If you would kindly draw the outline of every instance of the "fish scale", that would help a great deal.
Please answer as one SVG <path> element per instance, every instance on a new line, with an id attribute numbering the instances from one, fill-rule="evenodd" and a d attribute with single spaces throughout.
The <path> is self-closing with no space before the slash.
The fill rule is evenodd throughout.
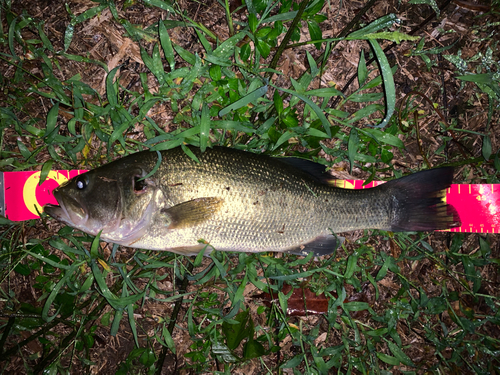
<path id="1" fill-rule="evenodd" d="M 46 206 L 45 211 L 50 215 L 72 226 L 94 235 L 101 231 L 101 239 L 124 245 L 155 250 L 166 250 L 191 255 L 197 253 L 208 244 L 209 249 L 252 252 L 275 251 L 287 251 L 300 254 L 311 252 L 320 255 L 332 252 L 342 242 L 334 233 L 363 229 L 378 229 L 400 231 L 446 229 L 456 224 L 459 219 L 455 210 L 441 200 L 445 190 L 451 183 L 453 172 L 452 168 L 423 171 L 367 190 L 342 189 L 334 186 L 330 175 L 320 172 L 324 168 L 314 163 L 294 158 L 276 158 L 223 147 L 215 147 L 204 152 L 194 147 L 189 148 L 199 161 L 194 161 L 181 147 L 161 152 L 162 160 L 154 174 L 144 179 L 153 170 L 158 160 L 158 153 L 146 151 L 130 155 L 79 176 L 55 190 L 54 194 L 59 204 Z"/>

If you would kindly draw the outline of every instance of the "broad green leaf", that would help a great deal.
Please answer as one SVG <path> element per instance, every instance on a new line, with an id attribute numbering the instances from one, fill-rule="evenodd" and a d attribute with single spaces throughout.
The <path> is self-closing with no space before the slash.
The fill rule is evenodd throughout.
<path id="1" fill-rule="evenodd" d="M 190 52 L 186 50 L 178 45 L 174 44 L 174 48 L 175 50 L 183 60 L 192 65 L 195 65 L 196 61 L 196 56 Z"/>
<path id="2" fill-rule="evenodd" d="M 414 41 L 419 39 L 421 37 L 415 36 L 411 36 L 407 34 L 399 32 L 400 31 L 395 31 L 393 32 L 384 32 L 372 33 L 365 36 L 367 37 L 365 38 L 374 40 L 377 39 L 389 40 L 397 43 L 398 44 L 402 42 L 403 41 Z"/>
<path id="3" fill-rule="evenodd" d="M 271 47 L 268 43 L 260 39 L 256 39 L 256 45 L 259 52 L 262 56 L 263 58 L 267 58 L 268 57 L 270 53 Z"/>
<path id="4" fill-rule="evenodd" d="M 92 18 L 100 13 L 106 8 L 109 6 L 107 4 L 103 4 L 98 6 L 88 9 L 82 13 L 75 17 L 75 22 L 76 24 L 84 22 Z"/>
<path id="5" fill-rule="evenodd" d="M 209 138 L 210 126 L 210 122 L 209 109 L 207 105 L 207 103 L 203 103 L 202 108 L 202 110 L 200 122 L 200 148 L 201 152 L 204 152 L 209 144 L 208 145 Z"/>
<path id="6" fill-rule="evenodd" d="M 348 144 L 348 156 L 350 163 L 350 173 L 352 173 L 352 170 L 354 166 L 354 161 L 357 154 L 358 153 L 359 143 L 360 142 L 357 130 L 353 127 L 350 132 Z"/>
<path id="7" fill-rule="evenodd" d="M 251 134 L 255 132 L 255 130 L 251 127 L 253 124 L 249 122 L 244 122 L 225 120 L 213 120 L 215 121 L 211 121 L 211 126 L 215 129 L 223 129 L 233 131 L 240 131 L 246 133 Z"/>
<path id="8" fill-rule="evenodd" d="M 244 310 L 239 313 L 234 319 L 235 323 L 233 325 L 227 321 L 223 321 L 222 326 L 222 330 L 226 338 L 226 343 L 230 350 L 234 350 L 238 347 L 243 339 L 249 338 L 250 334 L 253 336 L 253 329 L 250 333 L 249 326 L 249 321 L 252 319 L 249 315 L 249 310 Z"/>
<path id="9" fill-rule="evenodd" d="M 310 69 L 311 75 L 311 76 L 315 77 L 318 75 L 319 71 L 319 69 L 315 60 L 312 56 L 309 51 L 306 50 L 306 53 Z"/>
<path id="10" fill-rule="evenodd" d="M 159 9 L 165 10 L 174 14 L 176 13 L 175 9 L 168 3 L 166 1 L 160 0 L 144 0 L 144 3 L 151 6 L 161 8 Z"/>
<path id="11" fill-rule="evenodd" d="M 458 76 L 455 78 L 465 81 L 477 83 L 485 83 L 485 84 L 494 82 L 493 74 L 492 73 L 488 73 L 486 74 L 474 74 Z"/>
<path id="12" fill-rule="evenodd" d="M 397 345 L 390 341 L 386 340 L 387 343 L 390 350 L 395 357 L 402 363 L 407 366 L 415 367 L 415 365 L 412 361 Z"/>
<path id="13" fill-rule="evenodd" d="M 343 306 L 344 310 L 347 311 L 361 311 L 369 309 L 370 306 L 369 303 L 365 302 L 361 302 L 355 301 L 356 302 L 352 302 L 344 303 Z"/>
<path id="14" fill-rule="evenodd" d="M 388 364 L 394 366 L 399 366 L 400 364 L 400 360 L 395 357 L 391 356 L 378 352 L 376 354 L 379 359 Z"/>
<path id="15" fill-rule="evenodd" d="M 210 78 L 211 76 L 212 80 L 217 81 L 221 80 L 222 76 L 222 72 L 221 67 L 220 65 L 212 65 L 209 70 Z"/>
<path id="16" fill-rule="evenodd" d="M 269 84 L 279 90 L 287 93 L 297 97 L 303 101 L 308 105 L 309 105 L 314 112 L 321 121 L 322 124 L 325 131 L 328 135 L 330 138 L 331 134 L 330 124 L 327 119 L 320 107 L 319 107 L 313 102 L 304 95 L 294 91 L 277 87 L 271 84 Z"/>
<path id="17" fill-rule="evenodd" d="M 280 147 L 280 146 L 291 138 L 297 136 L 295 135 L 298 135 L 291 131 L 285 131 L 276 142 L 272 149 L 273 151 Z"/>
<path id="18" fill-rule="evenodd" d="M 117 98 L 118 94 L 116 89 L 116 85 L 114 81 L 114 78 L 117 72 L 120 67 L 119 66 L 115 68 L 106 76 L 106 93 L 108 101 L 111 107 L 114 108 L 117 106 L 118 102 Z"/>
<path id="19" fill-rule="evenodd" d="M 243 356 L 246 360 L 260 357 L 266 354 L 266 351 L 264 347 L 258 341 L 251 339 L 245 343 L 243 350 Z"/>
<path id="20" fill-rule="evenodd" d="M 331 88 L 327 88 L 315 89 L 307 91 L 303 94 L 310 96 L 325 97 L 339 96 L 344 97 L 344 94 L 340 91 L 332 87 Z"/>
<path id="21" fill-rule="evenodd" d="M 431 297 L 433 298 L 429 298 L 428 303 L 426 307 L 428 311 L 428 314 L 439 314 L 443 312 L 447 309 L 447 306 L 446 301 L 444 297 Z"/>
<path id="22" fill-rule="evenodd" d="M 196 156 L 192 151 L 191 149 L 186 146 L 187 145 L 182 144 L 181 146 L 183 150 L 189 157 L 195 161 L 195 162 L 200 163 L 199 159 Z M 223 268 L 217 260 L 218 259 L 216 259 L 212 257 L 212 259 L 217 266 L 222 270 L 221 275 L 223 277 L 225 277 L 225 273 Z"/>
<path id="23" fill-rule="evenodd" d="M 66 52 L 69 48 L 73 38 L 74 34 L 74 29 L 75 25 L 72 20 L 66 28 L 64 36 L 64 52 Z"/>
<path id="24" fill-rule="evenodd" d="M 134 339 L 134 341 L 136 345 L 136 347 L 140 347 L 139 341 L 138 338 L 136 324 L 134 314 L 133 304 L 131 303 L 126 306 L 126 307 L 129 323 Z M 122 299 L 129 297 L 129 296 L 126 285 L 125 284 L 122 290 Z"/>
<path id="25" fill-rule="evenodd" d="M 322 138 L 329 138 L 329 136 L 325 133 L 317 129 L 313 128 L 309 128 L 306 134 L 307 134 L 311 136 Z"/>
<path id="26" fill-rule="evenodd" d="M 370 43 L 373 49 L 378 60 L 384 85 L 384 90 L 386 98 L 386 113 L 385 117 L 380 124 L 373 127 L 377 128 L 384 128 L 389 122 L 395 110 L 396 102 L 396 91 L 391 68 L 386 56 L 377 41 L 373 40 L 369 40 Z"/>
<path id="27" fill-rule="evenodd" d="M 470 255 L 464 255 L 460 258 L 462 258 L 462 262 L 464 267 L 465 275 L 468 281 L 474 282 L 477 277 L 477 275 L 475 267 L 472 261 L 469 256 Z"/>
<path id="28" fill-rule="evenodd" d="M 176 352 L 176 347 L 173 339 L 170 333 L 165 325 L 164 325 L 162 329 L 162 335 L 165 342 L 169 349 L 175 354 Z"/>
<path id="29" fill-rule="evenodd" d="M 46 179 L 48 175 L 52 168 L 53 161 L 54 160 L 50 159 L 43 164 L 40 175 L 39 186 L 43 185 L 42 184 Z"/>
<path id="30" fill-rule="evenodd" d="M 304 16 L 312 16 L 321 11 L 321 10 L 324 6 L 325 2 L 325 0 L 312 0 L 307 6 L 304 11 Z"/>
<path id="31" fill-rule="evenodd" d="M 266 84 L 250 93 L 228 106 L 219 111 L 219 116 L 222 117 L 232 111 L 243 107 L 255 101 L 259 98 L 263 96 L 267 93 L 268 87 Z"/>
<path id="32" fill-rule="evenodd" d="M 159 33 L 160 41 L 165 57 L 169 64 L 171 70 L 172 72 L 175 68 L 175 57 L 174 52 L 170 38 L 166 27 L 165 26 L 164 22 L 160 21 L 159 24 Z"/>
<path id="33" fill-rule="evenodd" d="M 43 261 L 44 262 L 49 264 L 54 267 L 59 269 L 63 269 L 67 271 L 67 274 L 72 268 L 72 266 L 69 266 L 62 263 L 57 262 L 51 259 L 40 254 L 35 253 L 28 251 L 30 250 L 25 250 L 26 253 L 34 257 Z"/>
<path id="34" fill-rule="evenodd" d="M 293 20 L 296 16 L 298 12 L 296 11 L 292 11 L 290 12 L 277 14 L 270 17 L 265 18 L 262 22 L 265 23 L 272 23 L 278 21 L 286 22 L 287 21 Z"/>
<path id="35" fill-rule="evenodd" d="M 374 139 L 379 143 L 384 144 L 388 144 L 400 148 L 404 148 L 404 143 L 398 137 L 386 132 L 376 129 L 365 128 L 363 129 L 359 129 L 359 131 L 369 136 Z"/>
<path id="36" fill-rule="evenodd" d="M 491 138 L 487 135 L 483 137 L 482 152 L 484 159 L 488 161 L 490 159 L 492 152 Z"/>
<path id="37" fill-rule="evenodd" d="M 318 23 L 313 20 L 309 20 L 307 21 L 309 33 L 312 41 L 319 40 L 323 39 L 322 38 L 322 33 Z M 318 50 L 321 49 L 322 42 L 317 42 L 319 43 L 314 43 L 315 46 Z"/>
<path id="38" fill-rule="evenodd" d="M 248 60 L 249 56 L 250 58 L 251 51 L 251 47 L 249 43 L 245 43 L 241 48 L 240 54 L 240 58 L 244 61 Z"/>
<path id="39" fill-rule="evenodd" d="M 61 307 L 51 316 L 49 316 L 49 311 L 52 304 L 61 289 L 68 280 L 70 275 L 71 274 L 67 274 L 61 278 L 55 286 L 54 286 L 46 300 L 42 311 L 42 317 L 46 322 L 50 322 L 55 318 L 56 318 L 59 313 L 59 311 Z"/>
<path id="40" fill-rule="evenodd" d="M 196 32 L 201 43 L 207 54 L 207 55 L 211 55 L 213 52 L 211 44 L 209 43 L 204 34 L 204 33 L 197 28 L 195 28 L 195 32 Z"/>
<path id="41" fill-rule="evenodd" d="M 24 276 L 26 276 L 30 275 L 31 271 L 30 267 L 26 265 L 19 263 L 14 267 L 14 271 Z"/>
<path id="42" fill-rule="evenodd" d="M 113 337 L 117 335 L 122 317 L 123 317 L 123 310 L 115 310 L 115 314 L 114 317 L 110 331 L 110 333 Z"/>
<path id="43" fill-rule="evenodd" d="M 282 116 L 281 115 L 283 111 L 283 102 L 280 95 L 279 94 L 278 90 L 275 90 L 273 98 L 274 103 L 278 116 Z"/>
<path id="44" fill-rule="evenodd" d="M 398 22 L 398 17 L 394 14 L 389 14 L 382 17 L 372 22 L 367 26 L 352 33 L 347 36 L 350 38 L 363 38 L 367 35 L 378 31 L 384 28 L 388 28 L 392 27 L 394 23 Z"/>
<path id="45" fill-rule="evenodd" d="M 288 303 L 287 298 L 283 292 L 282 291 L 278 291 L 278 298 L 281 309 L 284 314 L 286 314 L 288 310 Z M 293 290 L 289 292 L 292 293 L 293 291 Z"/>
<path id="46" fill-rule="evenodd" d="M 43 29 L 43 23 L 38 23 L 36 26 L 41 40 L 43 44 L 44 48 L 48 49 L 49 51 L 54 52 L 54 48 L 52 44 L 49 39 L 45 33 Z"/>
<path id="47" fill-rule="evenodd" d="M 357 266 L 358 256 L 357 252 L 354 252 L 353 254 L 349 256 L 346 269 L 344 276 L 345 279 L 350 279 L 353 275 L 355 271 Z"/>
<path id="48" fill-rule="evenodd" d="M 360 103 L 367 102 L 377 101 L 383 98 L 385 94 L 381 93 L 363 93 L 359 92 L 351 95 L 348 98 L 349 101 Z"/>
<path id="49" fill-rule="evenodd" d="M 232 36 L 224 41 L 213 53 L 214 56 L 220 58 L 228 58 L 235 53 L 234 52 L 235 46 L 248 34 L 245 32 L 241 32 Z"/>
<path id="50" fill-rule="evenodd" d="M 228 346 L 223 344 L 224 343 L 216 342 L 212 344 L 212 351 L 213 355 L 220 356 L 223 360 L 225 362 L 230 363 L 237 362 L 238 358 L 234 356 Z"/>
<path id="51" fill-rule="evenodd" d="M 280 366 L 280 368 L 295 368 L 299 365 L 301 364 L 304 359 L 304 354 L 299 354 L 289 360 L 287 362 Z"/>
<path id="52" fill-rule="evenodd" d="M 250 13 L 248 17 L 248 21 L 249 27 L 252 33 L 255 34 L 256 29 L 257 31 L 258 21 L 256 16 L 254 13 Z"/>
<path id="53" fill-rule="evenodd" d="M 361 87 L 363 86 L 368 76 L 368 70 L 366 64 L 364 50 L 361 50 L 360 54 L 360 58 L 358 64 L 357 72 L 358 78 L 358 86 Z"/>

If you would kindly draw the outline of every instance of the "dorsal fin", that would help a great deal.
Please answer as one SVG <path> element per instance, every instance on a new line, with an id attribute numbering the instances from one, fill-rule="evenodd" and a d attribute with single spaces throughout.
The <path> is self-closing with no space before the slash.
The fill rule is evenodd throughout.
<path id="1" fill-rule="evenodd" d="M 327 184 L 331 184 L 335 178 L 326 172 L 326 166 L 312 161 L 295 157 L 275 157 L 274 159 L 298 169 L 307 174 L 316 181 L 320 183 Z"/>

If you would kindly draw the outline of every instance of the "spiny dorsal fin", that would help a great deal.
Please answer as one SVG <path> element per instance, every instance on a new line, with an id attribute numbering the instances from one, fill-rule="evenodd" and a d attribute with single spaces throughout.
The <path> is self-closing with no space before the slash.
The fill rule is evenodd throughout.
<path id="1" fill-rule="evenodd" d="M 274 159 L 298 169 L 307 174 L 311 177 L 316 181 L 320 183 L 327 184 L 332 184 L 335 179 L 333 176 L 326 172 L 326 166 L 309 160 L 293 157 L 275 157 Z"/>
<path id="2" fill-rule="evenodd" d="M 211 218 L 220 208 L 223 202 L 223 199 L 215 197 L 204 197 L 181 203 L 169 208 L 163 209 L 160 212 L 169 216 L 171 223 L 169 229 L 185 228 L 197 225 Z"/>

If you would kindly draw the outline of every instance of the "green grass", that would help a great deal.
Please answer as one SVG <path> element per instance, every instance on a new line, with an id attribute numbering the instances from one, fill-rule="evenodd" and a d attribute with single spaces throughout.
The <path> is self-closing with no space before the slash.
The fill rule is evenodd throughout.
<path id="1" fill-rule="evenodd" d="M 491 34 L 496 24 L 485 23 L 475 29 L 493 44 L 465 60 L 458 49 L 439 48 L 393 29 L 398 17 L 391 14 L 347 30 L 342 38 L 323 39 L 324 1 L 283 2 L 247 1 L 245 19 L 231 13 L 228 2 L 219 1 L 230 37 L 223 39 L 174 4 L 159 0 L 146 0 L 145 10 L 162 11 L 165 18 L 147 27 L 132 24 L 112 2 L 99 1 L 79 15 L 72 15 L 61 40 L 50 40 L 41 21 L 13 10 L 9 1 L 1 1 L 1 65 L 13 73 L 0 76 L 3 88 L 0 121 L 2 135 L 0 167 L 6 171 L 92 168 L 120 156 L 145 149 L 163 150 L 188 144 L 204 148 L 219 145 L 278 155 L 299 155 L 298 147 L 308 151 L 300 154 L 331 167 L 344 161 L 371 180 L 382 174 L 399 177 L 402 173 L 392 162 L 404 158 L 405 145 L 420 136 L 419 118 L 413 115 L 421 107 L 413 96 L 398 110 L 394 76 L 399 67 L 390 63 L 381 47 L 387 41 L 407 41 L 412 56 L 417 56 L 428 70 L 438 65 L 438 53 L 455 66 L 454 77 L 472 92 L 469 102 L 487 102 L 487 122 L 481 131 L 471 130 L 454 120 L 439 122 L 439 148 L 419 148 L 423 160 L 431 160 L 434 167 L 445 165 L 460 167 L 459 180 L 498 183 L 500 169 L 499 150 L 494 149 L 494 128 L 498 123 L 499 88 L 497 43 Z M 110 343 L 102 338 L 130 332 L 133 339 L 113 369 L 119 374 L 156 373 L 176 354 L 189 372 L 231 373 L 250 364 L 263 373 L 289 372 L 314 374 L 343 373 L 455 373 L 500 373 L 500 355 L 498 273 L 498 235 L 433 234 L 368 231 L 355 235 L 333 255 L 317 260 L 286 255 L 212 253 L 211 257 L 191 259 L 163 252 L 119 250 L 65 226 L 56 233 L 50 219 L 46 218 L 16 224 L 2 218 L 0 238 L 0 367 L 6 373 L 13 362 L 29 373 L 89 373 L 97 364 L 91 358 Z M 138 43 L 145 68 L 139 75 L 140 90 L 131 90 L 119 83 L 118 69 L 70 49 L 77 28 L 108 10 L 130 39 Z M 366 46 L 360 53 L 356 87 L 344 95 L 335 85 L 317 86 L 331 55 L 341 40 Z M 305 287 L 328 298 L 328 311 L 320 317 L 295 318 L 283 313 L 291 301 L 282 291 L 285 283 L 295 288 Z M 306 50 L 308 70 L 296 79 L 285 77 L 272 81 L 285 46 L 297 50 L 312 43 L 320 53 L 316 59 Z M 71 62 L 106 71 L 104 95 L 84 82 L 82 74 L 62 78 L 62 66 Z M 176 26 L 196 32 L 202 57 L 176 44 L 170 36 Z M 256 293 L 271 292 L 277 301 L 268 308 L 245 291 L 250 284 Z M 166 106 L 173 115 L 169 130 L 149 114 Z M 455 145 L 458 138 L 465 148 L 480 140 L 481 152 L 464 156 Z M 302 44 L 295 24 L 307 26 L 309 41 Z M 413 163 L 406 172 L 427 167 Z M 46 109 L 43 119 L 38 108 L 42 102 Z M 187 346 L 178 339 L 189 337 Z"/>

